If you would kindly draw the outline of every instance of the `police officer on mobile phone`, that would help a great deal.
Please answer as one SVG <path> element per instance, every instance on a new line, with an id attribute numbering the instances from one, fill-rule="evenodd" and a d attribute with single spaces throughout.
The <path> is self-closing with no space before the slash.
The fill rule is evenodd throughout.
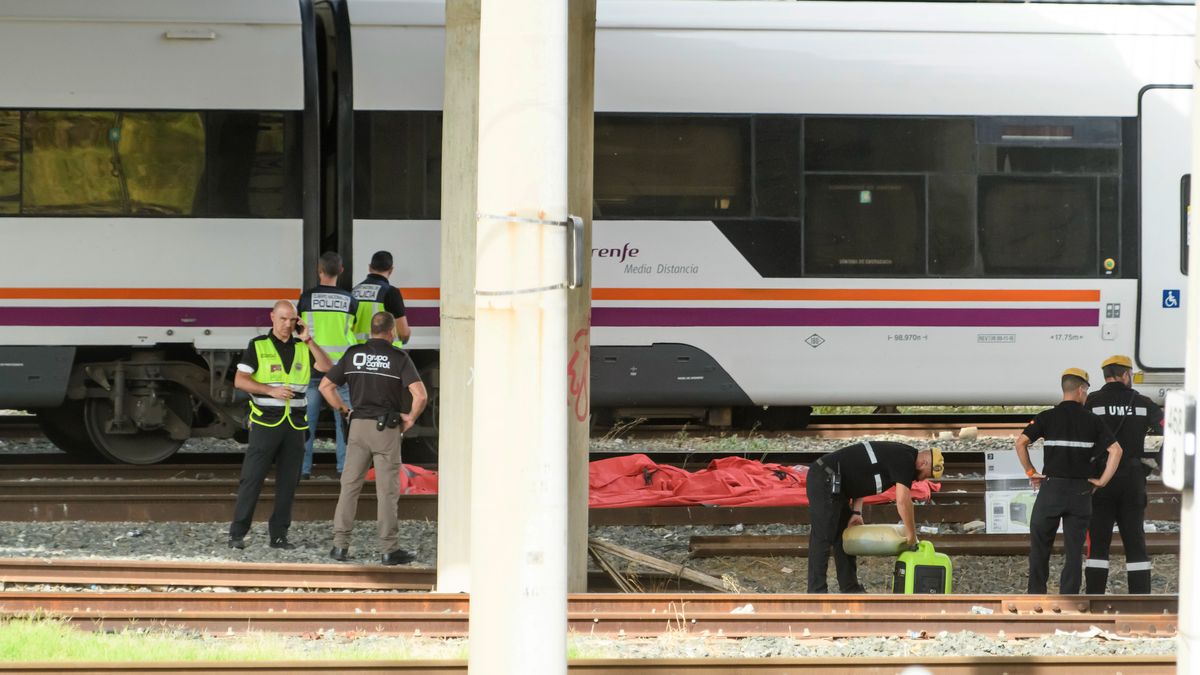
<path id="1" fill-rule="evenodd" d="M 922 451 L 907 444 L 881 441 L 862 441 L 825 455 L 812 464 L 807 476 L 806 484 L 811 524 L 808 553 L 808 593 L 826 593 L 828 559 L 832 548 L 840 590 L 845 593 L 866 592 L 857 577 L 856 558 L 845 553 L 842 543 L 842 533 L 849 527 L 863 525 L 862 510 L 865 497 L 881 493 L 895 485 L 897 510 L 904 525 L 910 547 L 917 545 L 913 506 L 910 492 L 913 481 L 941 477 L 943 470 L 942 453 L 937 449 Z"/>
<path id="2" fill-rule="evenodd" d="M 343 561 L 349 557 L 349 544 L 359 497 L 368 470 L 373 462 L 375 468 L 378 532 L 384 565 L 411 563 L 413 555 L 398 546 L 398 515 L 399 477 L 403 433 L 412 427 L 424 409 L 428 397 L 415 365 L 406 353 L 392 344 L 396 339 L 396 320 L 390 312 L 381 311 L 371 316 L 370 338 L 363 344 L 350 347 L 336 365 L 326 372 L 319 389 L 326 401 L 342 414 L 349 414 L 350 422 L 345 463 L 341 478 L 341 490 L 334 517 L 332 559 Z M 349 384 L 350 406 L 339 397 L 337 387 Z"/>

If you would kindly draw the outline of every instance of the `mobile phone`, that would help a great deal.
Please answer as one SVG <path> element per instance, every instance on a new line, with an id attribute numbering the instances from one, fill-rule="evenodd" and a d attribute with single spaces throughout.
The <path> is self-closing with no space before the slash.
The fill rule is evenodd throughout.
<path id="1" fill-rule="evenodd" d="M 298 321 L 296 324 L 295 331 L 298 335 L 302 335 L 305 333 L 306 327 L 304 323 Z"/>

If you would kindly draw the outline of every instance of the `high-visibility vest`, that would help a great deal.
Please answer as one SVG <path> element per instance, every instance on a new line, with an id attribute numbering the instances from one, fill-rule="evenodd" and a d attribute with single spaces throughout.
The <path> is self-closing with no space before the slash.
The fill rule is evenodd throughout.
<path id="1" fill-rule="evenodd" d="M 332 362 L 336 364 L 348 348 L 358 343 L 355 337 L 354 330 L 356 315 L 351 312 L 351 297 L 343 293 L 325 292 L 315 289 L 308 294 L 309 305 L 302 313 L 302 319 L 312 332 L 312 340 L 326 352 Z"/>
<path id="2" fill-rule="evenodd" d="M 378 283 L 373 279 L 368 279 L 353 288 L 352 295 L 358 302 L 358 306 L 353 331 L 358 343 L 365 343 L 370 337 L 372 319 L 375 314 L 385 310 L 383 298 L 391 287 L 386 281 Z M 398 339 L 392 342 L 393 347 L 402 348 L 404 343 Z"/>
<path id="3" fill-rule="evenodd" d="M 278 427 L 285 419 L 293 429 L 307 430 L 306 410 L 307 404 L 306 394 L 310 378 L 310 354 L 308 346 L 302 342 L 296 343 L 293 362 L 289 371 L 284 371 L 282 358 L 271 339 L 267 338 L 254 341 L 258 364 L 257 370 L 252 374 L 252 380 L 274 387 L 289 387 L 294 394 L 293 398 L 285 400 L 252 393 L 250 404 L 250 422 L 266 427 Z M 264 421 L 264 408 L 283 408 L 283 416 L 274 423 Z M 295 420 L 298 414 L 300 423 Z"/>

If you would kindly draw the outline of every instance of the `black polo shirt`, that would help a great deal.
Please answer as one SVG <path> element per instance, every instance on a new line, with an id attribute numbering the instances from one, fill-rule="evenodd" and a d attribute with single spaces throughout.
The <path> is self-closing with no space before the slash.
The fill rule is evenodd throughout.
<path id="1" fill-rule="evenodd" d="M 352 414 L 352 419 L 373 418 L 391 412 L 410 412 L 412 399 L 408 386 L 421 380 L 417 370 L 410 358 L 403 350 L 393 347 L 389 341 L 371 337 L 367 342 L 351 347 L 325 376 L 337 386 L 349 383 Z"/>
<path id="2" fill-rule="evenodd" d="M 918 452 L 917 448 L 902 443 L 872 440 L 869 444 L 876 461 L 872 462 L 865 443 L 857 443 L 840 449 L 821 458 L 822 464 L 841 472 L 843 495 L 850 498 L 859 498 L 874 495 L 884 491 L 896 484 L 901 484 L 909 488 L 917 477 L 916 463 Z"/>
<path id="3" fill-rule="evenodd" d="M 1044 466 L 1040 473 L 1050 477 L 1076 479 L 1095 477 L 1096 473 L 1093 469 L 1093 461 L 1101 458 L 1116 440 L 1100 418 L 1075 401 L 1063 401 L 1053 408 L 1039 413 L 1022 433 L 1032 441 L 1044 438 Z"/>
<path id="4" fill-rule="evenodd" d="M 1163 434 L 1163 410 L 1153 401 L 1118 381 L 1105 383 L 1103 387 L 1088 396 L 1085 407 L 1103 420 L 1123 449 L 1122 461 L 1129 460 L 1135 462 L 1144 457 L 1156 457 L 1154 453 L 1146 454 L 1144 449 L 1146 433 L 1157 435 Z"/>
<path id="5" fill-rule="evenodd" d="M 252 375 L 258 370 L 258 357 L 255 343 L 262 340 L 270 340 L 278 353 L 282 362 L 283 372 L 289 372 L 295 357 L 295 345 L 302 340 L 294 336 L 286 342 L 282 341 L 271 331 L 265 335 L 256 337 L 250 340 L 246 349 L 244 350 L 237 366 L 238 370 Z M 281 407 L 264 407 L 262 418 L 266 423 L 272 423 L 281 419 L 285 410 Z M 315 362 L 310 351 L 310 372 L 315 372 Z M 305 412 L 302 408 L 299 412 L 304 416 Z"/>

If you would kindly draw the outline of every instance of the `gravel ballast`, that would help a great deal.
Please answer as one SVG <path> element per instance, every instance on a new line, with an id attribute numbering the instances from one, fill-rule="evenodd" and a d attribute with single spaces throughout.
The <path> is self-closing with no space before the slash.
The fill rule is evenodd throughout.
<path id="1" fill-rule="evenodd" d="M 255 522 L 243 551 L 226 547 L 228 523 L 188 523 L 0 522 L 0 557 L 327 563 L 332 537 L 331 522 L 295 522 L 288 536 L 298 548 L 285 552 L 267 547 L 266 522 Z M 916 638 L 860 638 L 840 640 L 803 640 L 788 638 L 754 638 L 735 640 L 675 633 L 656 640 L 618 639 L 574 636 L 572 650 L 579 657 L 763 657 L 929 655 L 1173 654 L 1174 640 L 1063 636 L 1024 640 L 957 633 Z M 805 534 L 807 526 L 775 524 L 769 525 L 646 527 L 595 527 L 590 534 L 651 555 L 687 565 L 710 575 L 734 580 L 740 590 L 781 593 L 805 591 L 806 561 L 800 558 L 766 557 L 728 557 L 688 560 L 688 543 L 691 536 L 743 534 Z M 700 438 L 682 434 L 673 439 L 647 441 L 593 440 L 593 450 L 614 453 L 695 451 L 697 469 L 707 463 L 706 452 L 740 452 L 754 458 L 773 451 L 830 451 L 851 443 L 856 439 L 733 437 Z M 1025 557 L 954 556 L 954 593 L 1023 593 L 1028 572 Z M 417 555 L 413 566 L 432 567 L 436 562 L 437 522 L 401 521 L 399 545 Z M 929 440 L 890 436 L 921 448 L 936 445 L 948 453 L 959 451 L 1012 451 L 1012 438 Z M 352 535 L 350 565 L 377 564 L 379 555 L 373 521 L 360 521 Z M 886 592 L 894 558 L 859 558 L 860 579 L 870 592 Z M 1154 593 L 1178 592 L 1178 556 L 1160 555 L 1154 557 Z M 0 453 L 59 452 L 45 440 L 0 439 Z M 182 452 L 240 452 L 244 447 L 231 440 L 189 440 Z M 1126 592 L 1123 558 L 1113 556 L 1108 592 Z M 1051 591 L 1055 588 L 1062 556 L 1051 559 Z M 1178 523 L 1154 523 L 1158 532 L 1178 531 Z M 957 532 L 958 528 L 938 524 L 939 532 Z M 447 656 L 462 647 L 442 648 Z M 383 635 L 358 639 L 387 640 Z M 374 513 L 360 513 L 360 518 L 372 518 Z"/>

